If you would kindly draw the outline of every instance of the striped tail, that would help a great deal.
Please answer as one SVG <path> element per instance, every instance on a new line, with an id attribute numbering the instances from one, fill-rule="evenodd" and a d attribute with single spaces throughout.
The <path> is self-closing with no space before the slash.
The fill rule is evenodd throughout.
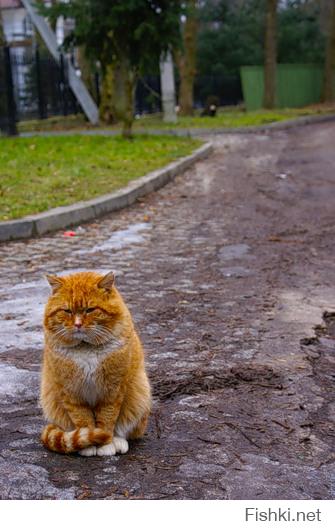
<path id="1" fill-rule="evenodd" d="M 69 432 L 64 431 L 57 426 L 50 424 L 44 428 L 41 436 L 41 440 L 44 446 L 50 450 L 60 453 L 71 453 L 76 452 L 93 445 L 98 446 L 106 444 L 110 442 L 113 436 L 99 428 L 79 428 Z"/>

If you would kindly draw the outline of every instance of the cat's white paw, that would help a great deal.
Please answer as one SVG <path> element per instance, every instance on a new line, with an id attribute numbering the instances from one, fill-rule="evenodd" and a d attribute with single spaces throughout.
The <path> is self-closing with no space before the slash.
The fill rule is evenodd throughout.
<path id="1" fill-rule="evenodd" d="M 97 448 L 97 455 L 100 456 L 113 456 L 117 453 L 119 453 L 124 454 L 128 452 L 129 446 L 127 440 L 123 438 L 118 437 L 114 437 L 112 442 L 108 444 L 101 446 Z"/>
<path id="2" fill-rule="evenodd" d="M 91 446 L 86 448 L 85 448 L 79 451 L 79 454 L 82 456 L 88 457 L 89 456 L 95 456 L 97 453 L 97 447 L 95 446 Z"/>
<path id="3" fill-rule="evenodd" d="M 123 454 L 127 453 L 129 449 L 129 445 L 127 440 L 125 438 L 119 437 L 114 437 L 113 440 L 114 445 L 117 453 L 119 453 Z"/>
<path id="4" fill-rule="evenodd" d="M 111 443 L 101 446 L 97 448 L 97 455 L 100 456 L 113 456 L 116 454 L 116 450 L 114 445 L 112 441 Z"/>

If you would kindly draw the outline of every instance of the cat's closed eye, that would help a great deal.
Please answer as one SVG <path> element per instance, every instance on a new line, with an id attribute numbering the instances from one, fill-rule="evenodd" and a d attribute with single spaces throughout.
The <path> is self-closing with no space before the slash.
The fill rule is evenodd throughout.
<path id="1" fill-rule="evenodd" d="M 63 311 L 69 314 L 72 314 L 72 310 L 68 309 L 63 309 Z"/>
<path id="2" fill-rule="evenodd" d="M 85 309 L 86 314 L 87 313 L 90 313 L 96 310 L 98 308 L 92 307 L 90 308 Z"/>

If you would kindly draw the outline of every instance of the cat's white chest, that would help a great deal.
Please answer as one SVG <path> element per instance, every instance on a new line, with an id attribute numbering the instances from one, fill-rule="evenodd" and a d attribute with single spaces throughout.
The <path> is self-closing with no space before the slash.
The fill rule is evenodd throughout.
<path id="1" fill-rule="evenodd" d="M 96 379 L 97 371 L 98 367 L 101 362 L 101 355 L 91 352 L 84 355 L 82 354 L 73 356 L 72 359 L 80 370 L 82 377 L 78 386 L 78 392 L 83 400 L 91 406 L 95 406 L 101 394 L 98 387 Z"/>
<path id="2" fill-rule="evenodd" d="M 77 377 L 69 391 L 74 393 L 83 401 L 91 407 L 94 407 L 102 396 L 102 389 L 97 380 L 98 369 L 100 364 L 110 353 L 110 348 L 99 348 L 97 349 L 84 345 L 76 348 L 60 349 L 58 352 L 70 359 L 76 366 L 79 372 Z"/>
<path id="3" fill-rule="evenodd" d="M 95 406 L 101 397 L 103 397 L 103 390 L 101 382 L 97 381 L 97 375 L 99 366 L 103 360 L 123 345 L 122 341 L 113 339 L 102 346 L 97 347 L 86 344 L 81 344 L 76 347 L 72 348 L 57 347 L 56 350 L 59 354 L 72 360 L 79 370 L 80 376 L 74 384 L 69 390 L 76 393 L 79 397 L 91 407 Z"/>

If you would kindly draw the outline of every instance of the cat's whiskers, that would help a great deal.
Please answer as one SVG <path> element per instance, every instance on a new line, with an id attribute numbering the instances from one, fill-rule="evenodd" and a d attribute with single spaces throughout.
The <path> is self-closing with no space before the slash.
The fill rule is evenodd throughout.
<path id="1" fill-rule="evenodd" d="M 66 338 L 66 337 L 68 334 L 68 330 L 62 327 L 53 332 L 53 334 L 55 338 Z"/>
<path id="2" fill-rule="evenodd" d="M 106 326 L 99 324 L 95 324 L 85 327 L 87 335 L 88 342 L 98 346 L 103 345 L 112 341 L 121 343 L 120 337 L 118 337 Z"/>
<path id="3" fill-rule="evenodd" d="M 94 327 L 87 329 L 88 333 L 88 336 L 94 340 L 96 344 L 103 344 L 111 340 L 112 336 L 110 332 L 107 330 L 102 329 Z"/>

